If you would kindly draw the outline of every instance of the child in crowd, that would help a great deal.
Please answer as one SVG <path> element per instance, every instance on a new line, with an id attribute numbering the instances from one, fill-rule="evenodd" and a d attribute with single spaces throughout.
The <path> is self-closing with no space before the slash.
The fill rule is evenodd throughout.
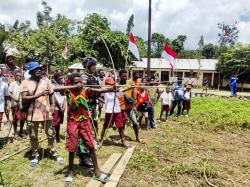
<path id="1" fill-rule="evenodd" d="M 119 102 L 118 97 L 115 98 L 115 92 L 109 92 L 104 94 L 105 106 L 105 113 L 106 111 L 105 118 L 103 128 L 101 134 L 101 138 L 100 142 L 102 142 L 107 128 L 111 127 L 114 122 L 115 122 L 116 128 L 118 128 L 118 129 L 122 144 L 125 147 L 127 147 L 125 140 L 124 132 L 123 119 Z M 105 80 L 105 85 L 113 86 L 115 83 L 113 77 L 107 77 Z"/>
<path id="2" fill-rule="evenodd" d="M 144 116 L 145 118 L 145 123 L 147 127 L 148 125 L 148 109 L 149 95 L 147 90 L 143 88 L 144 84 L 142 84 L 142 87 L 140 87 L 136 95 L 137 100 L 136 109 L 138 113 L 139 119 L 139 124 L 141 128 L 142 124 L 142 120 Z"/>
<path id="3" fill-rule="evenodd" d="M 186 90 L 184 92 L 184 98 L 183 102 L 182 115 L 184 114 L 184 110 L 187 110 L 187 116 L 189 112 L 189 111 L 191 108 L 191 86 L 189 85 L 187 85 Z"/>
<path id="4" fill-rule="evenodd" d="M 172 97 L 172 93 L 170 91 L 170 87 L 166 87 L 166 90 L 162 93 L 160 97 L 161 99 L 161 103 L 162 103 L 161 107 L 160 120 L 162 121 L 166 121 L 168 116 L 168 113 L 170 109 L 171 103 L 173 98 Z M 162 120 L 163 111 L 164 112 L 166 112 L 166 120 Z"/>
<path id="5" fill-rule="evenodd" d="M 93 136 L 90 122 L 90 118 L 88 110 L 88 98 L 93 95 L 91 94 L 109 92 L 113 90 L 113 87 L 107 88 L 97 89 L 87 88 L 89 87 L 82 88 L 82 78 L 80 74 L 76 73 L 72 73 L 70 77 L 70 82 L 72 86 L 60 86 L 53 90 L 57 91 L 61 91 L 65 90 L 66 98 L 67 96 L 68 110 L 67 133 L 66 149 L 69 153 L 69 158 L 68 177 L 65 179 L 66 183 L 71 183 L 73 180 L 72 175 L 73 177 L 73 166 L 75 153 L 78 148 L 78 141 L 79 137 L 84 140 L 84 144 L 89 151 L 91 159 L 92 159 L 94 167 L 94 174 L 93 179 L 100 181 L 104 183 L 108 181 L 108 176 L 105 174 L 100 172 L 99 167 L 97 162 L 97 158 L 95 149 L 94 145 L 95 145 Z"/>
<path id="6" fill-rule="evenodd" d="M 20 94 L 21 88 L 21 82 L 23 78 L 21 70 L 16 70 L 15 72 L 14 70 L 15 81 L 10 83 L 9 89 L 9 93 L 11 100 L 11 107 L 13 122 L 14 138 L 17 138 L 18 136 L 23 137 L 23 130 L 25 118 L 25 116 L 24 112 L 21 111 L 21 92 Z M 17 127 L 18 121 L 20 124 L 20 130 L 18 135 L 17 131 Z"/>
<path id="7" fill-rule="evenodd" d="M 55 99 L 55 107 L 53 115 L 53 123 L 55 130 L 56 140 L 58 144 L 60 141 L 60 125 L 63 124 L 66 101 L 66 97 L 65 97 L 62 92 L 56 92 L 54 93 Z M 54 80 L 53 84 L 53 88 L 64 85 L 64 78 L 62 73 L 58 72 L 53 75 Z"/>

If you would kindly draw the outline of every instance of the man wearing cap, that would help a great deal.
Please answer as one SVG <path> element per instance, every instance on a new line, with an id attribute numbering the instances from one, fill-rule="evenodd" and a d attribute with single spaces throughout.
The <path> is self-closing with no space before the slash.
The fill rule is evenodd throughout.
<path id="1" fill-rule="evenodd" d="M 99 84 L 98 78 L 94 75 L 96 73 L 96 69 L 97 61 L 95 58 L 91 57 L 87 57 L 83 59 L 82 64 L 85 69 L 85 71 L 82 76 L 84 85 L 96 85 L 98 86 Z M 98 126 L 96 118 L 96 112 L 97 102 L 97 98 L 101 96 L 98 93 L 94 93 L 89 99 L 88 103 L 90 116 L 89 115 L 92 126 L 97 133 L 98 131 Z M 81 140 L 79 144 L 80 144 L 79 149 L 80 147 L 79 159 L 80 157 L 80 165 L 87 167 L 93 167 L 93 164 L 90 158 L 89 152 L 87 148 L 84 145 L 83 140 Z M 98 87 L 94 87 L 97 88 L 99 88 Z"/>
<path id="2" fill-rule="evenodd" d="M 177 115 L 178 117 L 181 113 L 182 105 L 184 97 L 184 85 L 182 83 L 182 77 L 178 77 L 177 80 L 177 82 L 173 84 L 172 91 L 173 93 L 173 97 L 172 106 L 170 111 L 170 115 L 172 115 L 177 104 L 178 104 L 178 108 Z"/>
<path id="3" fill-rule="evenodd" d="M 37 165 L 40 159 L 38 149 L 39 145 L 38 136 L 38 132 L 40 123 L 43 127 L 48 140 L 48 145 L 51 150 L 51 152 L 58 163 L 64 162 L 62 158 L 58 156 L 57 152 L 54 145 L 55 135 L 53 127 L 52 119 L 52 115 L 55 105 L 54 101 L 53 94 L 54 93 L 51 81 L 47 78 L 42 76 L 42 69 L 40 63 L 33 61 L 28 64 L 28 69 L 31 76 L 29 79 L 22 81 L 21 86 L 21 90 L 22 102 L 30 103 L 27 108 L 28 108 L 27 117 L 26 116 L 27 122 L 27 127 L 29 135 L 31 147 L 34 157 L 31 161 L 29 165 L 33 167 Z"/>

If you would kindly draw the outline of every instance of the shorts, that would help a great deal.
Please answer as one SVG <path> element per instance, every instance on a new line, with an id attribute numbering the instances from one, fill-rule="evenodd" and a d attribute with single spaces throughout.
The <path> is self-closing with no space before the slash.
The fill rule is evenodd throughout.
<path id="1" fill-rule="evenodd" d="M 161 111 L 169 112 L 169 107 L 170 109 L 169 105 L 162 105 Z"/>
<path id="2" fill-rule="evenodd" d="M 183 100 L 183 109 L 191 109 L 191 101 L 189 100 Z"/>
<path id="3" fill-rule="evenodd" d="M 112 127 L 112 124 L 115 122 L 116 127 L 119 128 L 123 128 L 123 123 L 122 112 L 118 113 L 113 113 L 113 116 L 112 115 L 112 113 L 106 113 L 105 116 L 104 124 L 104 128 Z M 109 123 L 111 119 L 111 123 L 109 125 Z M 112 119 L 110 118 L 112 117 Z"/>
<path id="4" fill-rule="evenodd" d="M 94 139 L 92 133 L 90 122 L 89 120 L 86 120 L 78 122 L 74 121 L 75 120 L 68 119 L 67 126 L 67 133 L 66 150 L 69 152 L 76 152 L 78 149 L 78 142 L 79 136 L 84 140 L 84 144 L 86 148 L 91 149 L 95 148 L 94 147 Z"/>
<path id="5" fill-rule="evenodd" d="M 53 116 L 53 124 L 55 127 L 63 123 L 64 117 L 64 113 L 59 110 L 55 110 Z"/>
<path id="6" fill-rule="evenodd" d="M 17 121 L 15 122 L 20 121 L 24 121 L 25 119 L 25 113 L 20 110 L 19 106 L 16 106 L 11 108 L 13 119 L 13 121 Z"/>

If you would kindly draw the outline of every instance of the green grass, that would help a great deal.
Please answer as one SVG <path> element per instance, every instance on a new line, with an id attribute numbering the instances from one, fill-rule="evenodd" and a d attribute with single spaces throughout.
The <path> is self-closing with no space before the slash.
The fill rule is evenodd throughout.
<path id="1" fill-rule="evenodd" d="M 204 178 L 204 174 L 210 182 L 218 186 L 250 186 L 250 140 L 249 136 L 250 130 L 250 102 L 235 99 L 205 98 L 192 98 L 192 108 L 188 117 L 184 116 L 178 118 L 173 117 L 166 122 L 158 122 L 158 128 L 153 130 L 140 130 L 140 136 L 146 140 L 146 145 L 137 144 L 132 141 L 128 143 L 137 145 L 134 153 L 119 183 L 119 186 L 142 186 L 209 186 Z M 65 142 L 63 141 L 59 144 L 60 152 L 66 160 L 65 165 L 58 165 L 52 160 L 46 157 L 36 169 L 29 169 L 29 160 L 25 157 L 23 153 L 1 163 L 0 168 L 6 186 L 64 186 L 65 168 L 67 164 L 67 153 L 64 148 Z M 105 162 L 112 153 L 122 153 L 126 150 L 121 147 L 113 145 L 107 145 L 97 153 L 100 166 Z M 76 165 L 75 170 L 75 174 L 73 186 L 82 186 L 87 183 L 91 176 L 91 173 Z M 16 142 L 13 144 L 7 144 L 0 152 L 2 156 L 6 153 L 10 153 L 16 149 L 22 147 L 25 143 Z M 126 135 L 134 139 L 134 134 L 132 128 L 128 127 L 126 130 Z M 159 118 L 160 102 L 155 108 L 155 118 Z M 108 135 L 118 135 L 117 131 L 110 129 Z M 77 165 L 77 158 L 75 162 Z"/>
<path id="2" fill-rule="evenodd" d="M 192 108 L 192 115 L 188 118 L 182 118 L 179 120 L 182 124 L 189 125 L 200 125 L 205 128 L 220 129 L 224 129 L 230 127 L 241 128 L 245 128 L 250 129 L 250 101 L 244 101 L 236 99 L 231 99 L 209 98 L 201 98 L 203 99 L 194 98 L 192 101 L 193 110 Z"/>

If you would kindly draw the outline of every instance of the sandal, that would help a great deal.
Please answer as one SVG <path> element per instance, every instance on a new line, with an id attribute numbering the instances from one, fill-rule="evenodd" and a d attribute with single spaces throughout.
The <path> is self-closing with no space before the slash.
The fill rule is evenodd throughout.
<path id="1" fill-rule="evenodd" d="M 140 139 L 136 140 L 138 143 L 145 144 L 145 140 L 143 139 Z"/>
<path id="2" fill-rule="evenodd" d="M 30 166 L 32 167 L 36 167 L 37 166 L 39 161 L 38 160 L 37 158 L 34 159 L 30 161 Z"/>
<path id="3" fill-rule="evenodd" d="M 73 181 L 73 177 L 69 175 L 65 178 L 65 182 L 67 186 L 70 186 Z"/>
<path id="4" fill-rule="evenodd" d="M 63 157 L 58 156 L 57 158 L 56 156 L 56 162 L 59 164 L 63 164 L 64 162 L 64 161 Z"/>
<path id="5" fill-rule="evenodd" d="M 107 174 L 101 173 L 99 177 L 95 176 L 92 177 L 93 179 L 99 181 L 103 183 L 106 183 L 110 181 L 109 176 Z"/>

